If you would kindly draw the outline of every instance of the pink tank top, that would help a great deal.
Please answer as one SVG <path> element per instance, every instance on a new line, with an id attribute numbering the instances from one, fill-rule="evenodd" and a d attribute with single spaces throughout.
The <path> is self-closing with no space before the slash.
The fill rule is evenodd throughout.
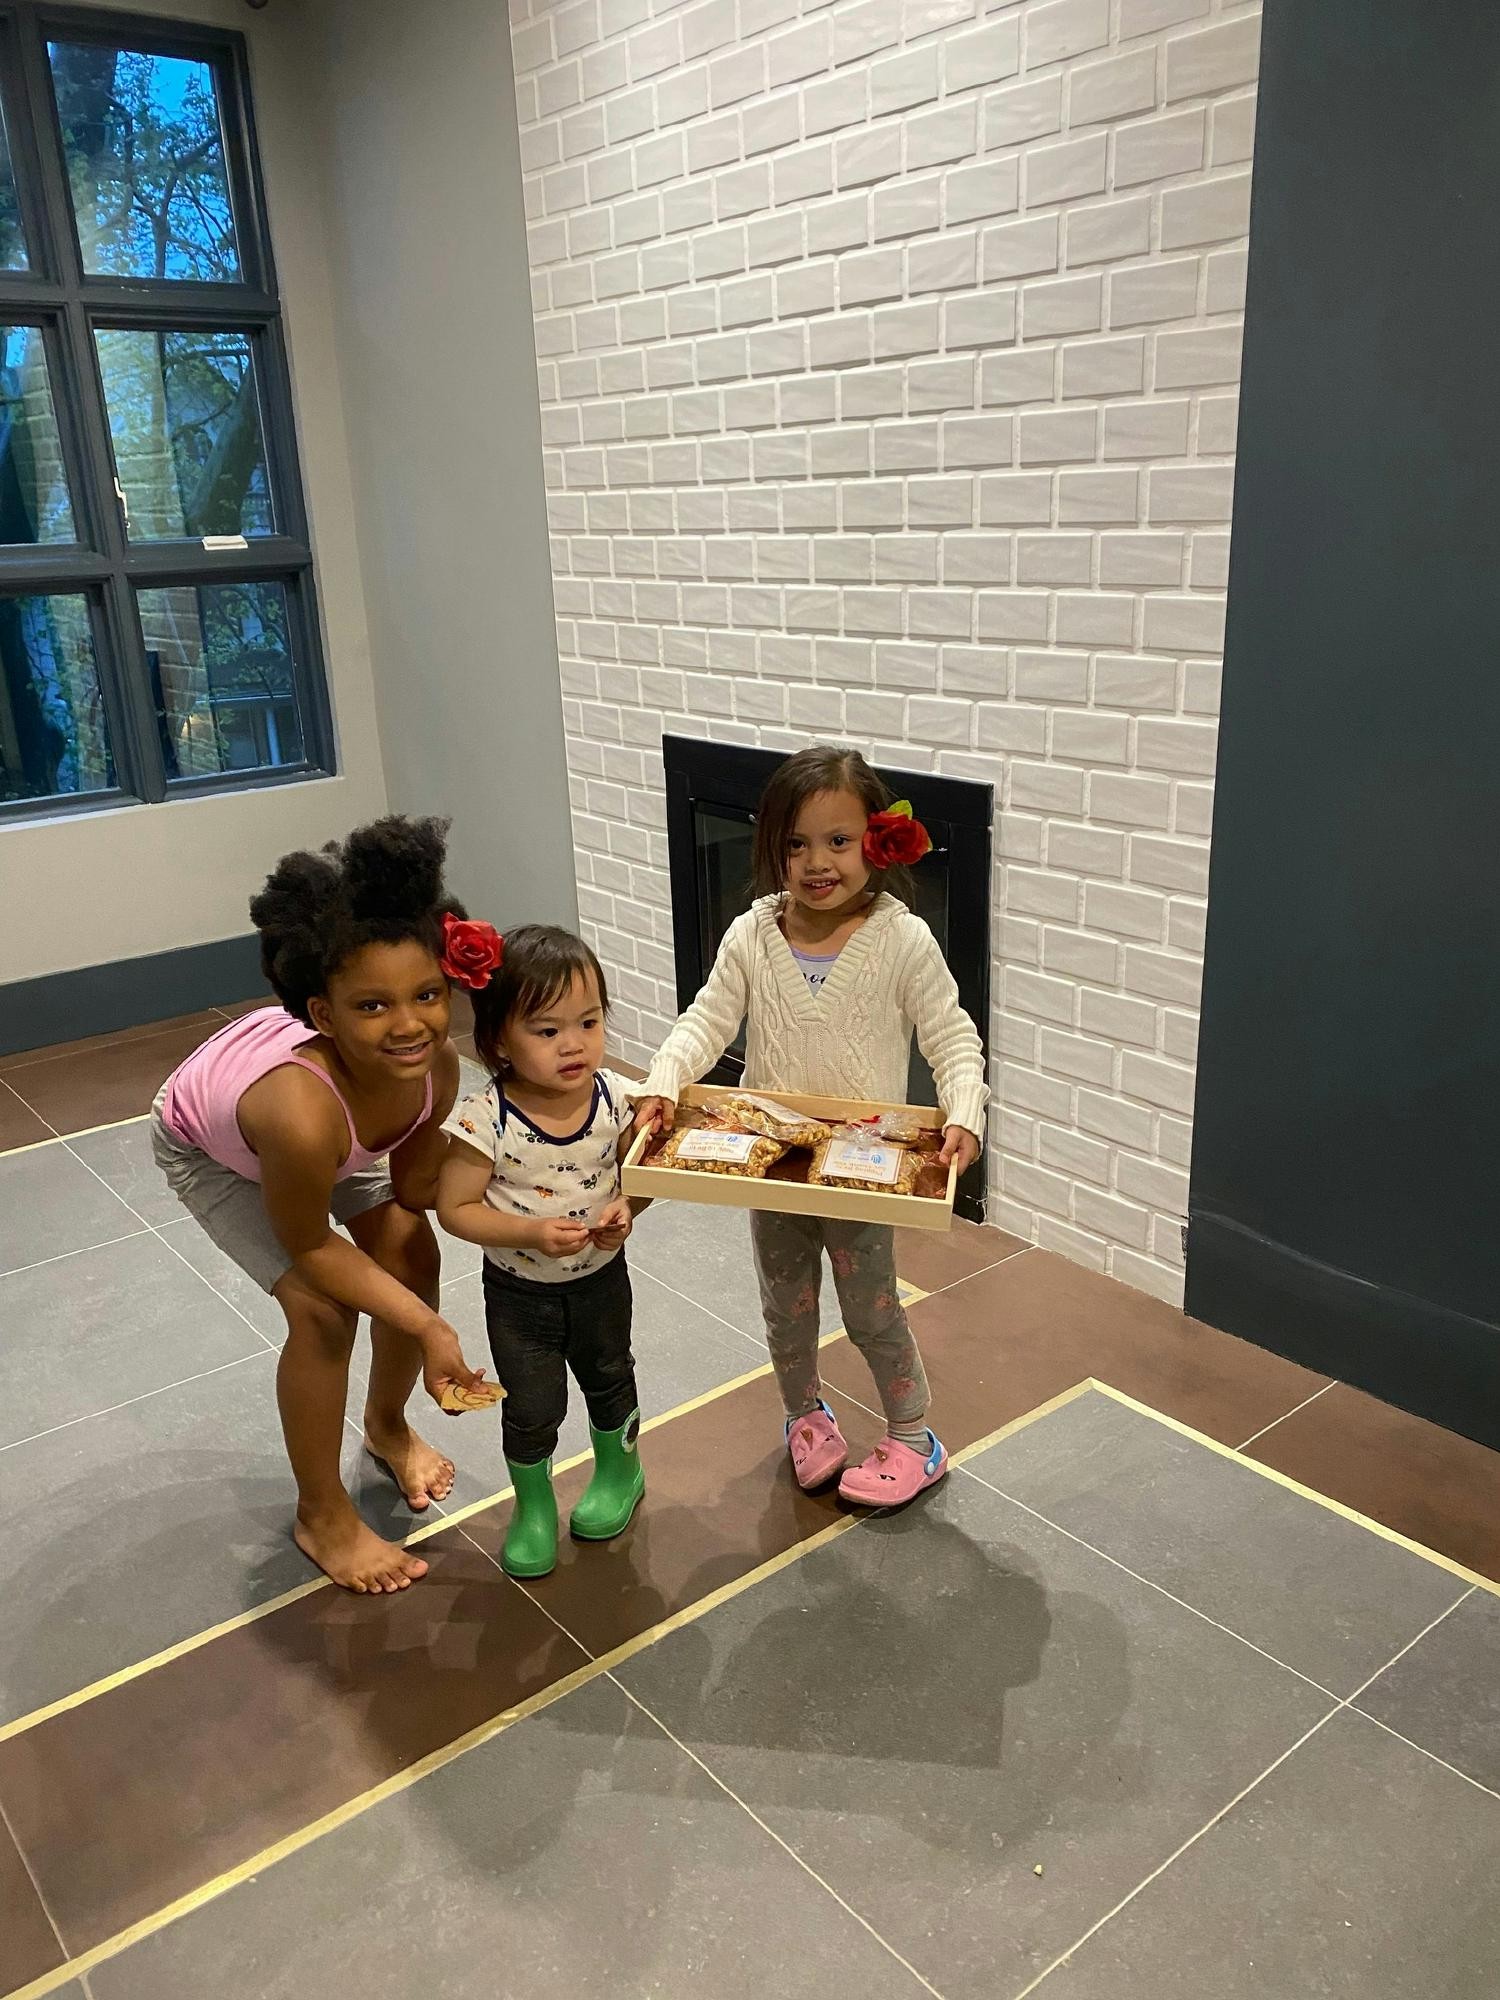
<path id="1" fill-rule="evenodd" d="M 275 1068 L 290 1065 L 307 1069 L 332 1091 L 344 1112 L 349 1134 L 349 1152 L 336 1177 L 340 1182 L 373 1166 L 382 1155 L 372 1154 L 360 1144 L 353 1117 L 340 1089 L 328 1072 L 296 1052 L 316 1037 L 313 1031 L 279 1007 L 267 1007 L 234 1020 L 199 1047 L 168 1079 L 162 1104 L 162 1118 L 173 1136 L 250 1181 L 261 1180 L 260 1162 L 240 1131 L 237 1115 L 240 1098 L 255 1083 Z M 429 1071 L 421 1115 L 390 1150 L 410 1136 L 432 1113 L 433 1081 Z"/>

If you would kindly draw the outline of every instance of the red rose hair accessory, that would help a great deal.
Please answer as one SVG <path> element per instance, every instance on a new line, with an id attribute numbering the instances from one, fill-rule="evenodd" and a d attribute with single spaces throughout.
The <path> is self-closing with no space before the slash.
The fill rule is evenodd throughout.
<path id="1" fill-rule="evenodd" d="M 863 857 L 873 870 L 885 870 L 895 866 L 911 866 L 931 851 L 933 843 L 925 827 L 914 818 L 910 801 L 898 800 L 886 810 L 870 814 L 862 843 Z"/>
<path id="2" fill-rule="evenodd" d="M 441 968 L 449 978 L 471 990 L 480 990 L 487 986 L 503 958 L 504 943 L 499 933 L 489 923 L 460 919 L 446 912 L 443 919 L 443 948 L 440 960 Z"/>

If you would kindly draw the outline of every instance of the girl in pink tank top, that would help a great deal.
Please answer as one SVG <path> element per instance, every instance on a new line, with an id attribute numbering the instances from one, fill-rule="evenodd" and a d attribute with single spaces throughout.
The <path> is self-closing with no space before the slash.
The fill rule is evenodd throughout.
<path id="1" fill-rule="evenodd" d="M 420 1372 L 434 1400 L 486 1386 L 465 1361 L 457 1335 L 437 1310 L 440 1253 L 429 1218 L 446 1143 L 441 1128 L 458 1094 L 459 1060 L 449 1036 L 451 981 L 482 986 L 500 955 L 500 941 L 488 926 L 469 923 L 444 888 L 445 823 L 390 818 L 358 830 L 341 846 L 284 857 L 251 905 L 265 972 L 279 1003 L 230 1022 L 192 1054 L 162 1088 L 152 1120 L 156 1157 L 174 1191 L 216 1244 L 278 1301 L 288 1326 L 278 1370 L 278 1402 L 299 1499 L 294 1534 L 304 1552 L 336 1582 L 359 1592 L 406 1589 L 428 1566 L 363 1523 L 341 1481 L 340 1460 L 349 1361 L 359 1313 L 371 1319 L 372 1357 L 365 1420 L 366 1447 L 419 1512 L 451 1490 L 454 1466 L 409 1429 L 404 1409 Z"/>

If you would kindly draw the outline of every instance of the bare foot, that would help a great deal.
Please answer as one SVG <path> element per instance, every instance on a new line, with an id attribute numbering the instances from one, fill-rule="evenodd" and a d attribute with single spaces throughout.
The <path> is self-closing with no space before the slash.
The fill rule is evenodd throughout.
<path id="1" fill-rule="evenodd" d="M 388 1433 L 371 1425 L 367 1415 L 365 1437 L 366 1450 L 387 1468 L 401 1489 L 408 1505 L 415 1512 L 425 1511 L 432 1500 L 441 1501 L 452 1491 L 455 1475 L 454 1464 L 403 1424 L 398 1431 Z"/>
<path id="2" fill-rule="evenodd" d="M 328 1515 L 297 1515 L 293 1531 L 296 1544 L 335 1584 L 358 1594 L 392 1593 L 404 1590 L 427 1573 L 428 1563 L 373 1533 L 351 1506 Z"/>

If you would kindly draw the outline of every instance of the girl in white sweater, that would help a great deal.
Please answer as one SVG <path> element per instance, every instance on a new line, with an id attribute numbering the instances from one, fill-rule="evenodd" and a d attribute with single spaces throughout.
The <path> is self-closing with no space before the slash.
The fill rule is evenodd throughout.
<path id="1" fill-rule="evenodd" d="M 681 1086 L 708 1073 L 747 1022 L 746 1087 L 904 1102 L 912 1031 L 933 1071 L 945 1122 L 942 1160 L 967 1168 L 980 1153 L 988 1095 L 981 1044 L 931 930 L 888 887 L 927 846 L 921 828 L 886 814 L 892 800 L 880 778 L 856 750 L 816 747 L 789 758 L 771 775 L 756 817 L 754 868 L 758 900 L 726 932 L 709 979 L 654 1058 L 636 1124 L 670 1126 Z M 786 1411 L 786 1439 L 797 1479 L 809 1491 L 839 1476 L 842 1496 L 870 1507 L 899 1506 L 944 1476 L 948 1455 L 927 1423 L 928 1386 L 899 1296 L 890 1227 L 754 1211 L 751 1230 L 770 1351 Z M 848 1447 L 820 1390 L 818 1299 L 823 1249 L 827 1248 L 847 1331 L 871 1367 L 889 1430 L 864 1463 L 847 1471 Z"/>

